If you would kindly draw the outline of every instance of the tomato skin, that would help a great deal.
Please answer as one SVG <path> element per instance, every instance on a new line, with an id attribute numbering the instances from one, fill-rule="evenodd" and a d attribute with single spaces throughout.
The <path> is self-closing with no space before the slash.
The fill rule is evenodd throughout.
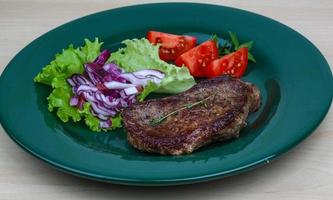
<path id="1" fill-rule="evenodd" d="M 194 37 L 183 35 L 178 35 L 160 32 L 154 31 L 149 31 L 147 34 L 147 39 L 153 44 L 161 44 L 159 51 L 159 55 L 162 60 L 167 61 L 173 61 L 182 54 L 195 46 L 196 44 L 197 39 Z"/>
<path id="2" fill-rule="evenodd" d="M 185 65 L 189 70 L 191 75 L 195 76 L 196 77 L 204 77 L 205 75 L 206 68 L 207 68 L 210 62 L 218 58 L 218 50 L 217 46 L 215 42 L 211 40 L 209 40 L 193 48 L 179 56 L 175 61 L 175 65 L 180 66 Z"/>
<path id="3" fill-rule="evenodd" d="M 240 78 L 245 72 L 248 64 L 248 49 L 246 48 L 240 48 L 235 52 L 231 53 L 211 62 L 207 68 L 205 72 L 206 77 L 211 78 L 213 78 L 219 76 L 223 74 L 228 74 L 236 78 Z"/>

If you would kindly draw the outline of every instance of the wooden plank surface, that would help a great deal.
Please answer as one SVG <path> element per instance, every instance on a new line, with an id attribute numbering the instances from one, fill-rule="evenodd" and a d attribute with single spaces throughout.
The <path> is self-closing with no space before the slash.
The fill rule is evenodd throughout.
<path id="1" fill-rule="evenodd" d="M 287 154 L 265 166 L 243 174 L 221 180 L 192 185 L 160 188 L 147 188 L 120 186 L 96 182 L 75 177 L 58 171 L 29 155 L 11 141 L 0 127 L 0 200 L 8 200 L 40 199 L 47 200 L 70 199 L 160 199 L 189 199 L 193 200 L 210 199 L 245 199 L 250 200 L 267 199 L 271 200 L 280 199 L 290 200 L 295 199 L 309 200 L 322 199 L 333 200 L 333 113 L 331 108 L 325 119 L 315 132 L 315 133 Z M 130 0 L 118 1 L 98 0 L 94 1 L 84 0 L 0 0 L 0 72 L 20 49 L 37 37 L 51 29 L 64 23 L 88 14 L 107 9 L 144 2 L 158 2 L 156 1 L 140 1 Z M 333 65 L 333 1 L 329 0 L 315 1 L 311 0 L 293 1 L 281 1 L 277 0 L 267 1 L 254 0 L 250 1 L 195 1 L 231 6 L 255 12 L 275 19 L 290 26 L 301 33 L 313 42 L 322 52 L 332 67 Z"/>

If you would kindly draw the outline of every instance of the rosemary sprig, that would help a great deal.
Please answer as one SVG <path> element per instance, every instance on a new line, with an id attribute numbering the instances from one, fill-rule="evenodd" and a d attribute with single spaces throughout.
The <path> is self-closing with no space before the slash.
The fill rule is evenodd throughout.
<path id="1" fill-rule="evenodd" d="M 206 101 L 213 96 L 214 98 L 216 94 L 216 93 L 213 94 L 205 98 L 200 100 L 193 103 L 189 103 L 182 107 L 167 114 L 161 117 L 154 119 L 152 119 L 149 123 L 150 126 L 156 126 L 158 125 L 170 116 L 171 116 L 178 113 L 179 112 L 186 109 L 190 109 L 195 106 L 201 104 L 203 104 L 206 108 L 207 106 Z"/>

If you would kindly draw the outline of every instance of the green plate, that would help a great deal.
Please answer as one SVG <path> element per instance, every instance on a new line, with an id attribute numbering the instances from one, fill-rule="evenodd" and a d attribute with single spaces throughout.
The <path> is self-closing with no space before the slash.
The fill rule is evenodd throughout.
<path id="1" fill-rule="evenodd" d="M 331 104 L 333 91 L 332 74 L 327 62 L 315 46 L 303 36 L 286 26 L 268 18 L 242 10 L 220 6 L 188 3 L 164 3 L 133 6 L 105 11 L 75 20 L 48 32 L 31 43 L 18 53 L 2 73 L 0 81 L 0 117 L 2 125 L 10 137 L 24 149 L 35 156 L 61 170 L 87 178 L 122 184 L 143 185 L 171 185 L 191 183 L 215 179 L 235 174 L 265 163 L 287 151 L 311 134 L 325 116 Z M 50 92 L 50 88 L 39 84 L 34 84 L 32 79 L 42 68 L 53 59 L 54 55 L 69 44 L 80 45 L 84 39 L 98 37 L 104 41 L 104 47 L 114 51 L 120 46 L 119 42 L 125 39 L 144 36 L 147 31 L 152 29 L 174 33 L 195 33 L 201 40 L 215 33 L 226 38 L 228 29 L 237 33 L 242 41 L 254 40 L 255 44 L 253 51 L 258 64 L 250 64 L 247 72 L 243 79 L 252 82 L 258 86 L 263 95 L 263 104 L 258 112 L 250 116 L 248 126 L 243 129 L 239 139 L 203 148 L 189 155 L 177 156 L 164 156 L 142 153 L 129 146 L 126 141 L 126 133 L 122 129 L 107 133 L 92 133 L 83 124 L 63 123 L 52 113 L 48 112 L 46 98 Z"/>

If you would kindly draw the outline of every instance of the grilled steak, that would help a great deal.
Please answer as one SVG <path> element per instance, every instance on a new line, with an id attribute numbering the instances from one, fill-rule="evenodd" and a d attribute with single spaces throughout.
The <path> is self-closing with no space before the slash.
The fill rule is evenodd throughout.
<path id="1" fill-rule="evenodd" d="M 127 138 L 130 144 L 136 148 L 143 151 L 175 155 L 190 153 L 199 148 L 216 141 L 224 141 L 233 138 L 239 137 L 240 129 L 246 126 L 246 119 L 249 113 L 256 111 L 260 105 L 260 92 L 254 85 L 228 76 L 223 76 L 216 78 L 202 81 L 190 89 L 182 93 L 160 99 L 153 99 L 135 104 L 122 112 L 124 126 L 127 131 Z"/>

